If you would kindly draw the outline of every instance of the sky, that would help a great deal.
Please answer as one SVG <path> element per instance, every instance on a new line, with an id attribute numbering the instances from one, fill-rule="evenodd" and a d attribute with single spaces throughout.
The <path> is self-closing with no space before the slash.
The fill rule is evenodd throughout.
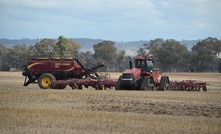
<path id="1" fill-rule="evenodd" d="M 61 35 L 68 38 L 87 38 L 108 40 L 117 41 L 126 41 L 149 40 L 159 38 L 181 40 L 192 40 L 203 39 L 210 37 L 221 39 L 221 0 L 0 0 L 0 38 L 16 39 L 27 38 L 33 39 L 38 38 L 57 38 Z"/>

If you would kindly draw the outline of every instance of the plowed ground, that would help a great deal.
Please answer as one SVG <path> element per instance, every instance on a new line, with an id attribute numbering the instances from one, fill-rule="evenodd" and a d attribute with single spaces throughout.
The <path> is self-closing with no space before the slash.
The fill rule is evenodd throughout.
<path id="1" fill-rule="evenodd" d="M 77 104 L 78 102 L 73 103 L 73 105 L 72 109 L 84 110 L 93 111 L 114 112 L 126 112 L 144 114 L 160 114 L 165 115 L 186 116 L 196 116 L 201 117 L 199 116 L 211 117 L 220 118 L 221 116 L 221 105 L 219 104 L 205 104 L 190 102 L 181 102 L 167 101 L 149 100 L 145 99 L 143 100 L 131 98 L 131 99 L 126 98 L 112 97 L 99 97 L 101 98 L 88 97 L 87 101 L 86 101 L 84 106 L 77 107 L 76 108 L 75 103 Z"/>
<path id="2" fill-rule="evenodd" d="M 170 78 L 172 80 L 200 80 L 208 83 L 208 91 L 204 92 L 173 91 L 115 91 L 114 89 L 110 89 L 102 91 L 95 90 L 92 88 L 80 90 L 73 90 L 69 87 L 64 90 L 45 90 L 39 89 L 38 85 L 33 84 L 23 88 L 23 78 L 20 72 L 11 73 L 7 72 L 0 72 L 0 133 L 91 133 L 126 133 L 124 134 L 133 133 L 221 133 L 221 74 L 205 73 L 194 74 L 186 73 L 166 73 Z M 112 73 L 112 79 L 117 79 L 120 74 L 118 73 Z"/>

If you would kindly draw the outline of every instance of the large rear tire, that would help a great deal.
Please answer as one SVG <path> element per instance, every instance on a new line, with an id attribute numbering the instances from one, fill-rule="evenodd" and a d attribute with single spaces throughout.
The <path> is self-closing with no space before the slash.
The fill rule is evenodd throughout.
<path id="1" fill-rule="evenodd" d="M 169 90 L 169 84 L 170 86 L 169 77 L 167 76 L 162 76 L 160 80 L 159 89 L 159 90 L 164 91 L 165 90 Z"/>
<path id="2" fill-rule="evenodd" d="M 153 79 L 149 76 L 145 76 L 142 81 L 140 88 L 140 90 L 145 90 L 146 91 L 150 90 L 154 90 L 154 84 Z"/>
<path id="3" fill-rule="evenodd" d="M 38 84 L 41 89 L 49 89 L 51 84 L 52 84 L 52 82 L 56 80 L 53 74 L 49 73 L 46 73 L 42 74 L 38 80 Z"/>

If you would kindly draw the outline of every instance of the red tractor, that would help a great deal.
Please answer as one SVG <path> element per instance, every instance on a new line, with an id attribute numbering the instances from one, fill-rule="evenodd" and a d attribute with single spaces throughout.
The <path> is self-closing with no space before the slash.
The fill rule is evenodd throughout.
<path id="1" fill-rule="evenodd" d="M 158 77 L 161 75 L 160 70 L 153 69 L 154 61 L 152 58 L 134 58 L 135 68 L 132 67 L 132 60 L 130 60 L 130 69 L 123 72 L 123 73 L 119 78 L 116 86 L 116 90 L 122 90 L 124 89 L 129 90 L 127 89 L 136 90 L 154 90 L 156 86 L 157 87 L 160 87 L 156 90 L 165 90 L 170 88 L 170 82 L 168 76 L 162 76 L 160 80 L 160 82 L 158 82 Z"/>

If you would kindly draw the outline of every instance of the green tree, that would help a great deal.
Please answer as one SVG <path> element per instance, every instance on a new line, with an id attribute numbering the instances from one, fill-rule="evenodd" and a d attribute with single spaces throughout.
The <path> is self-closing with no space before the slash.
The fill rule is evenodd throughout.
<path id="1" fill-rule="evenodd" d="M 59 36 L 58 41 L 55 46 L 55 51 L 56 51 L 58 55 L 56 55 L 60 58 L 65 58 L 70 57 L 70 53 L 68 51 L 69 46 L 70 47 L 68 43 L 68 39 L 62 36 Z"/>
<path id="2" fill-rule="evenodd" d="M 105 66 L 103 71 L 107 71 L 107 69 L 109 70 L 116 71 L 112 69 L 115 69 L 115 61 L 117 52 L 117 48 L 114 45 L 115 43 L 111 41 L 103 41 L 103 42 L 96 44 L 93 46 L 94 50 L 94 58 L 99 62 L 101 62 L 105 64 L 107 66 Z"/>
<path id="3" fill-rule="evenodd" d="M 144 43 L 144 48 L 148 50 L 148 54 L 146 55 L 150 55 L 154 58 L 157 58 L 157 56 L 159 52 L 159 50 L 165 42 L 163 39 L 159 38 L 153 40 L 152 41 L 151 39 L 149 43 L 145 44 Z"/>
<path id="4" fill-rule="evenodd" d="M 42 39 L 39 43 L 38 41 L 34 46 L 30 46 L 30 50 L 29 52 L 32 58 L 47 58 L 54 57 L 56 54 L 54 50 L 55 45 L 57 41 L 53 39 L 49 39 L 45 38 L 46 39 Z"/>
<path id="5" fill-rule="evenodd" d="M 202 72 L 209 71 L 213 71 L 217 70 L 218 64 L 215 64 L 216 61 L 215 61 L 218 56 L 220 55 L 221 49 L 221 41 L 215 38 L 212 38 L 210 37 L 198 42 L 197 44 L 192 47 L 192 50 L 190 54 L 190 64 L 191 62 L 190 69 L 193 71 Z"/>
<path id="6" fill-rule="evenodd" d="M 145 56 L 154 58 L 156 62 L 154 63 L 159 65 L 155 66 L 156 67 L 158 67 L 159 66 L 162 70 L 167 71 L 185 71 L 188 66 L 186 63 L 188 52 L 187 48 L 183 45 L 182 46 L 179 42 L 172 39 L 169 39 L 165 41 L 163 39 L 159 38 L 158 39 L 152 40 L 149 43 L 145 44 L 143 50 L 142 48 L 138 49 L 142 52 L 139 53 L 143 54 L 140 56 Z M 147 54 L 143 52 L 145 52 L 146 49 L 148 52 Z"/>
<path id="7" fill-rule="evenodd" d="M 73 57 L 74 53 L 75 55 L 77 51 L 81 48 L 81 44 L 76 42 L 72 39 L 68 39 L 68 53 L 71 55 L 68 57 Z"/>
<path id="8" fill-rule="evenodd" d="M 117 52 L 116 61 L 116 66 L 117 68 L 118 66 L 117 71 L 123 72 L 121 71 L 124 71 L 125 67 L 125 54 L 126 54 L 125 50 L 120 50 Z"/>
<path id="9" fill-rule="evenodd" d="M 7 60 L 6 54 L 7 54 L 8 49 L 6 48 L 7 47 L 1 44 L 0 45 L 0 70 L 4 71 L 9 70 L 9 68 L 7 64 L 5 64 L 5 60 Z"/>
<path id="10" fill-rule="evenodd" d="M 184 71 L 183 69 L 185 65 L 185 57 L 187 56 L 188 52 L 187 48 L 183 45 L 182 45 L 178 42 L 174 40 L 170 39 L 167 39 L 164 44 L 160 47 L 157 55 L 158 59 L 161 63 L 161 67 L 163 70 L 170 71 Z"/>
<path id="11" fill-rule="evenodd" d="M 29 47 L 25 45 L 17 45 L 12 48 L 8 48 L 8 53 L 7 51 L 6 57 L 7 57 L 4 62 L 8 67 L 12 68 L 11 67 L 16 68 L 16 70 L 21 70 L 22 65 L 27 64 L 27 62 L 29 58 Z"/>
<path id="12" fill-rule="evenodd" d="M 95 66 L 94 63 L 95 59 L 94 61 L 93 54 L 89 51 L 85 52 L 83 52 L 79 53 L 77 57 L 75 58 L 78 58 L 82 64 L 86 66 L 86 68 L 91 68 Z"/>
<path id="13" fill-rule="evenodd" d="M 221 60 L 219 60 L 218 68 L 218 72 L 221 73 Z"/>
<path id="14" fill-rule="evenodd" d="M 136 56 L 139 57 L 145 57 L 149 54 L 147 53 L 145 48 L 138 48 L 138 50 L 136 52 Z"/>
<path id="15" fill-rule="evenodd" d="M 81 48 L 81 45 L 80 44 L 75 42 L 73 39 L 69 39 L 62 36 L 59 36 L 58 41 L 55 46 L 54 49 L 56 54 L 57 54 L 56 56 L 60 58 L 71 58 L 76 52 L 77 51 Z"/>

